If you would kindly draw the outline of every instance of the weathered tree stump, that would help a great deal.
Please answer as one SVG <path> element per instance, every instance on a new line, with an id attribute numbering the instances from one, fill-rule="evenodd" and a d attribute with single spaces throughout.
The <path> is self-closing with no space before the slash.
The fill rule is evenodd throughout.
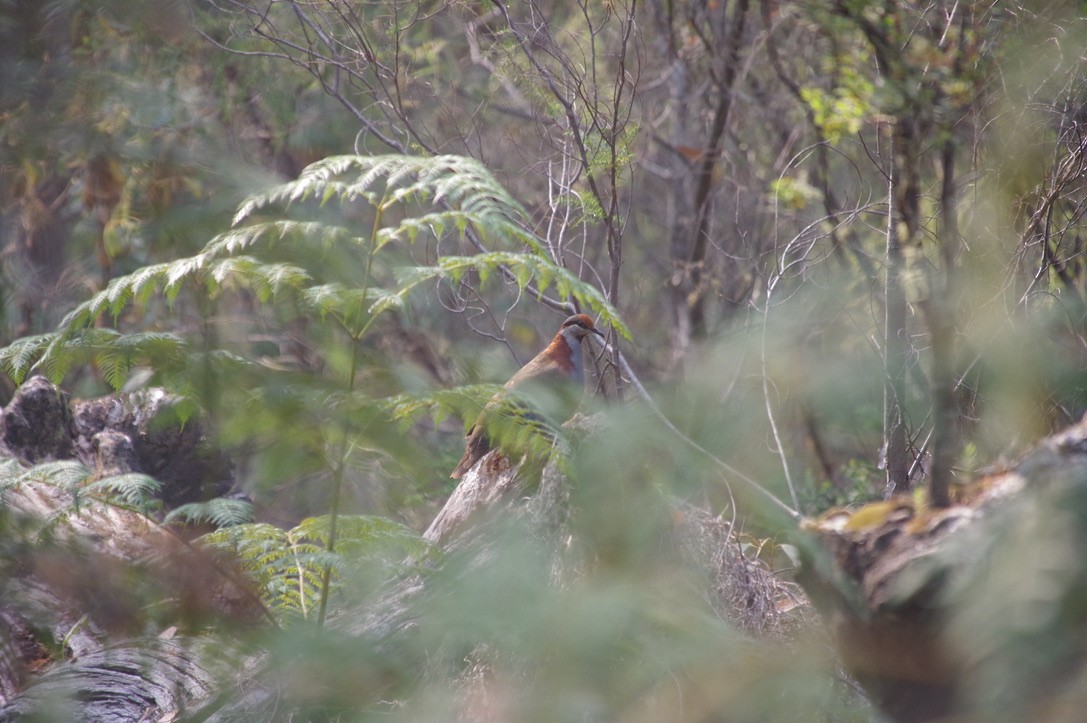
<path id="1" fill-rule="evenodd" d="M 502 463 L 485 458 L 464 476 L 428 529 L 426 538 L 442 547 L 447 559 L 455 558 L 461 584 L 472 585 L 473 575 L 486 576 L 506 553 L 511 537 L 527 542 L 548 585 L 563 586 L 587 573 L 586 565 L 596 564 L 584 557 L 576 538 L 585 531 L 578 525 L 574 485 L 554 461 L 530 471 L 531 465 Z M 667 559 L 659 560 L 661 569 L 684 568 L 702 585 L 702 598 L 713 612 L 753 637 L 772 638 L 785 635 L 805 613 L 796 607 L 777 604 L 785 598 L 803 598 L 796 587 L 776 577 L 761 560 L 743 554 L 728 522 L 701 509 L 656 495 L 657 510 L 663 537 L 652 544 Z M 435 598 L 446 596 L 441 578 L 411 575 L 393 581 L 374 597 L 343 610 L 329 620 L 330 628 L 386 652 L 392 660 L 416 660 L 420 677 L 447 675 L 447 670 L 431 672 L 429 666 L 443 665 L 420 655 L 418 614 Z M 461 661 L 463 665 L 456 680 L 461 711 L 450 711 L 450 719 L 479 720 L 486 701 L 492 699 L 495 666 L 517 665 L 516 661 L 496 661 L 489 643 L 482 639 Z M 223 722 L 272 714 L 283 695 L 276 684 L 258 675 L 241 700 L 209 711 L 207 721 Z M 593 432 L 593 419 L 575 420 L 576 430 Z"/>
<path id="2" fill-rule="evenodd" d="M 842 660 L 875 702 L 897 721 L 974 720 L 1082 720 L 1083 709 L 1062 697 L 1082 688 L 1087 667 L 1087 638 L 1079 634 L 1087 623 L 1087 566 L 1082 551 L 1087 548 L 1087 417 L 1083 422 L 1039 443 L 1017 463 L 956 487 L 951 507 L 934 510 L 915 498 L 896 499 L 852 510 L 835 510 L 807 524 L 808 559 L 801 582 L 827 623 Z"/>
<path id="3" fill-rule="evenodd" d="M 97 476 L 104 476 L 113 467 L 146 473 L 162 483 L 162 498 L 167 509 L 189 502 L 206 500 L 226 493 L 234 483 L 229 459 L 208 440 L 204 421 L 198 417 L 182 420 L 175 411 L 180 399 L 160 389 L 153 388 L 73 403 L 74 446 L 80 461 L 96 467 Z M 128 439 L 127 444 L 121 439 L 122 435 Z"/>
<path id="4" fill-rule="evenodd" d="M 76 507 L 70 488 L 30 476 L 0 490 L 0 513 L 3 517 L 8 564 L 0 566 L 0 721 L 16 720 L 31 714 L 59 720 L 102 721 L 158 720 L 168 718 L 212 692 L 214 661 L 170 631 L 177 625 L 203 627 L 214 621 L 248 625 L 262 614 L 253 595 L 207 556 L 141 513 L 86 498 Z M 172 397 L 156 391 L 74 403 L 44 377 L 35 377 L 21 387 L 3 413 L 0 431 L 5 453 L 27 464 L 76 459 L 93 466 L 95 479 L 133 472 L 158 472 L 167 482 L 164 497 L 176 503 L 226 487 L 229 480 L 211 460 L 226 460 L 212 451 L 198 424 L 169 426 Z M 156 609 L 168 620 L 159 629 L 147 610 Z"/>
<path id="5" fill-rule="evenodd" d="M 1 425 L 0 438 L 8 455 L 30 464 L 52 459 L 68 459 L 74 456 L 73 439 L 75 435 L 69 396 L 43 377 L 35 376 L 20 387 L 0 418 Z"/>
<path id="6" fill-rule="evenodd" d="M 130 472 L 141 472 L 156 478 L 162 485 L 161 497 L 167 509 L 189 502 L 206 500 L 226 493 L 234 483 L 230 459 L 209 441 L 204 422 L 199 417 L 183 420 L 176 413 L 179 398 L 160 389 L 150 389 L 73 402 L 68 395 L 42 376 L 34 376 L 20 387 L 0 418 L 0 439 L 7 454 L 29 464 L 52 460 L 76 459 L 95 469 L 95 477 L 100 478 Z"/>
<path id="7" fill-rule="evenodd" d="M 216 690 L 216 675 L 194 661 L 197 657 L 184 641 L 152 638 L 97 651 L 60 668 L 36 682 L 0 710 L 0 722 L 17 721 L 31 715 L 59 720 L 93 723 L 131 723 L 135 721 L 174 720 L 196 701 L 206 698 Z"/>

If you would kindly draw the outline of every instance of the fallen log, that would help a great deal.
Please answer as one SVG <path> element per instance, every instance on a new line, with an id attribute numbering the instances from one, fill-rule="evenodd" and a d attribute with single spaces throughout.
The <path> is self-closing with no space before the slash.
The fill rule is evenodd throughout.
<path id="1" fill-rule="evenodd" d="M 1087 686 L 1087 564 L 1082 551 L 1087 548 L 1087 417 L 1082 422 L 1037 444 L 1016 462 L 987 472 L 953 489 L 950 507 L 934 508 L 919 494 L 846 510 L 833 510 L 804 524 L 801 538 L 807 561 L 799 580 L 826 622 L 841 659 L 877 705 L 896 721 L 975 720 L 1081 720 L 1083 712 L 1078 702 Z"/>

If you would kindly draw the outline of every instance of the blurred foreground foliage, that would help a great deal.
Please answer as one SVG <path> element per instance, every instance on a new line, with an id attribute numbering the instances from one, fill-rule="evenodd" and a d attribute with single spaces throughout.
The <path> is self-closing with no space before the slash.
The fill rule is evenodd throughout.
<path id="1" fill-rule="evenodd" d="M 941 468 L 964 482 L 1087 410 L 1085 212 L 1087 158 L 1082 10 L 1076 3 L 626 2 L 428 3 L 404 2 L 100 2 L 0 0 L 2 329 L 5 392 L 37 371 L 85 395 L 155 383 L 179 395 L 181 420 L 206 415 L 212 435 L 238 459 L 238 483 L 256 498 L 257 523 L 239 500 L 211 500 L 172 511 L 172 523 L 226 525 L 202 542 L 233 558 L 268 612 L 259 625 L 216 627 L 214 614 L 185 628 L 235 668 L 216 671 L 220 697 L 186 702 L 199 718 L 447 720 L 486 712 L 510 720 L 864 720 L 873 714 L 817 632 L 746 627 L 742 595 L 731 618 L 705 591 L 706 573 L 666 554 L 678 499 L 722 514 L 745 560 L 765 558 L 788 584 L 794 549 L 788 527 L 709 458 L 725 460 L 805 514 L 882 496 L 893 466 L 916 485 Z M 599 362 L 603 434 L 560 444 L 571 486 L 566 547 L 499 520 L 489 544 L 436 551 L 418 535 L 447 492 L 463 429 L 495 391 L 494 382 L 536 351 L 575 306 L 614 332 Z M 936 613 L 960 655 L 980 661 L 963 693 L 970 708 L 1015 720 L 1009 698 L 1039 690 L 1038 677 L 1073 681 L 1054 705 L 1080 691 L 1078 550 L 1087 510 L 1072 494 L 1030 500 L 957 551 L 980 574 Z M 160 519 L 150 477 L 90 479 L 87 468 L 61 463 L 31 470 L 5 466 L 3 490 L 38 484 L 76 491 L 63 515 L 79 515 L 85 500 Z M 161 633 L 177 592 L 139 579 L 142 570 L 114 577 L 118 594 L 98 609 L 138 642 Z M 71 553 L 45 526 L 4 509 L 2 574 L 11 599 L 32 599 L 22 583 L 30 551 Z M 507 436 L 538 452 L 552 441 L 514 420 Z M 629 383 L 642 374 L 671 431 Z M 952 409 L 954 435 L 936 425 Z"/>

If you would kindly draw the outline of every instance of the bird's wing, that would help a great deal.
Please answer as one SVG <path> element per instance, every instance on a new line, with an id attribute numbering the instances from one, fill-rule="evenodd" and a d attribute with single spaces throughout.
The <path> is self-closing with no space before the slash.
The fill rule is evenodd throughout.
<path id="1" fill-rule="evenodd" d="M 512 389 L 530 380 L 544 384 L 562 383 L 567 377 L 561 369 L 537 357 L 527 363 L 512 376 L 503 386 L 508 389 Z"/>

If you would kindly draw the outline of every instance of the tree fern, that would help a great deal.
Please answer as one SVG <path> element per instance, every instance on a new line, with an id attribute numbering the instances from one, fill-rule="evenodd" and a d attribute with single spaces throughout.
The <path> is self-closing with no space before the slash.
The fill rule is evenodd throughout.
<path id="1" fill-rule="evenodd" d="M 19 383 L 36 368 L 57 382 L 77 363 L 95 362 L 109 384 L 120 389 L 136 365 L 149 367 L 194 410 L 196 396 L 241 420 L 250 433 L 277 447 L 268 454 L 318 460 L 332 481 L 331 514 L 281 534 L 268 526 L 233 525 L 210 543 L 235 545 L 245 564 L 256 571 L 271 604 L 309 616 L 317 596 L 322 621 L 330 586 L 345 567 L 338 549 L 360 554 L 396 543 L 401 554 L 419 552 L 418 540 L 376 518 L 343 518 L 338 508 L 349 455 L 364 454 L 387 458 L 398 444 L 392 419 L 406 420 L 427 412 L 439 419 L 454 410 L 471 420 L 495 392 L 479 399 L 473 390 L 408 400 L 388 385 L 395 373 L 383 374 L 368 363 L 366 337 L 380 315 L 405 308 L 422 283 L 446 280 L 459 283 L 470 275 L 484 284 L 499 274 L 521 291 L 551 292 L 592 311 L 623 335 L 629 333 L 601 291 L 556 263 L 529 228 L 528 214 L 484 166 L 471 158 L 390 156 L 335 156 L 310 165 L 298 178 L 246 199 L 235 214 L 232 228 L 210 240 L 200 252 L 187 258 L 148 266 L 118 278 L 66 315 L 54 333 L 21 340 L 0 351 L 0 366 Z M 226 324 L 223 337 L 206 320 L 225 296 L 236 290 L 265 308 L 253 326 L 314 311 L 314 338 L 329 340 L 317 367 L 324 373 L 302 382 L 245 360 L 248 349 Z M 166 309 L 195 302 L 205 320 L 200 340 L 154 330 L 124 333 L 101 327 L 102 316 L 118 322 L 133 308 L 149 304 L 160 299 Z M 545 455 L 554 435 L 521 405 L 504 402 L 485 420 L 494 439 L 536 456 Z M 129 476 L 94 482 L 91 488 L 125 504 L 142 506 L 151 487 L 146 479 Z M 174 517 L 233 523 L 239 511 L 219 502 L 178 511 Z M 489 249 L 477 256 L 441 255 L 443 240 L 470 233 Z M 438 257 L 425 267 L 406 260 L 405 249 L 430 237 L 437 241 Z M 326 257 L 358 261 L 362 274 L 320 263 Z M 364 234 L 351 228 L 365 203 L 373 226 Z M 268 414 L 279 405 L 290 433 L 276 431 Z M 335 217 L 335 203 L 344 206 L 344 213 Z"/>
<path id="2" fill-rule="evenodd" d="M 344 244 L 367 249 L 370 259 L 390 242 L 415 243 L 422 233 L 440 238 L 452 232 L 463 234 L 468 227 L 492 244 L 508 247 L 475 256 L 441 256 L 430 266 L 403 269 L 391 278 L 397 286 L 382 289 L 369 278 L 360 291 L 369 302 L 364 312 L 371 317 L 402 307 L 408 294 L 425 281 L 446 278 L 456 281 L 473 271 L 484 281 L 500 269 L 509 273 L 522 290 L 531 282 L 541 291 L 553 288 L 561 298 L 576 300 L 624 335 L 630 335 L 601 292 L 551 261 L 539 240 L 526 230 L 527 215 L 522 206 L 474 159 L 451 156 L 431 158 L 391 155 L 374 157 L 342 156 L 327 158 L 306 168 L 299 178 L 243 201 L 234 219 L 235 227 L 213 239 L 195 256 L 149 266 L 117 279 L 66 315 L 55 333 L 22 339 L 0 351 L 0 367 L 19 383 L 34 369 L 40 369 L 56 382 L 89 352 L 94 361 L 104 358 L 110 370 L 106 380 L 116 387 L 122 384 L 136 352 L 132 343 L 125 353 L 107 351 L 107 347 L 123 345 L 120 335 L 103 344 L 80 333 L 106 314 L 117 320 L 128 306 L 145 304 L 156 294 L 172 305 L 185 288 L 212 298 L 231 288 L 251 291 L 262 304 L 282 299 L 315 307 L 323 314 L 338 312 L 342 321 L 360 309 L 357 289 L 319 279 L 295 264 L 271 261 L 251 254 L 280 245 L 316 244 L 331 247 Z M 397 222 L 377 227 L 366 237 L 339 223 L 270 217 L 286 213 L 289 205 L 307 201 L 351 203 L 365 198 L 380 215 L 396 206 L 402 208 Z M 413 214 L 427 204 L 441 208 Z"/>
<path id="3" fill-rule="evenodd" d="M 411 529 L 387 519 L 369 516 L 341 516 L 338 522 L 338 545 L 335 553 L 328 553 L 326 544 L 330 528 L 330 517 L 326 516 L 305 519 L 296 527 L 285 530 L 263 523 L 240 524 L 204 535 L 198 541 L 212 550 L 228 554 L 254 582 L 264 603 L 282 617 L 297 616 L 307 618 L 314 616 L 320 599 L 323 575 L 331 568 L 334 583 L 362 563 L 376 563 L 394 570 L 408 557 L 420 558 L 434 553 L 434 548 Z"/>

